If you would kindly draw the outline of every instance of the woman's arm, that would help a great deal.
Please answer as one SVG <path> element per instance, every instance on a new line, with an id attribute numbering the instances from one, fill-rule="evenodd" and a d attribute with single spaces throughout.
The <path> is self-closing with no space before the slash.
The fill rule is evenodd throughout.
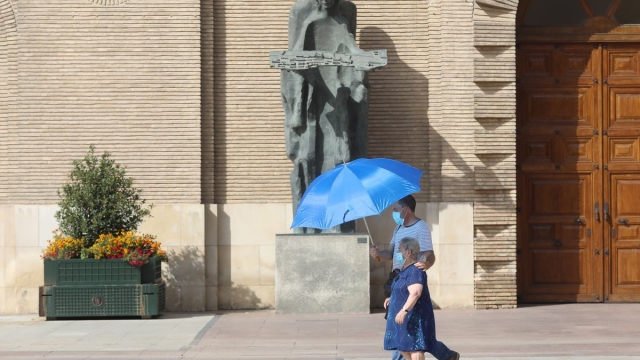
<path id="1" fill-rule="evenodd" d="M 395 320 L 397 324 L 402 324 L 405 318 L 409 311 L 413 309 L 417 301 L 420 297 L 423 289 L 423 284 L 413 284 L 408 286 L 409 296 L 402 309 L 398 313 Z"/>

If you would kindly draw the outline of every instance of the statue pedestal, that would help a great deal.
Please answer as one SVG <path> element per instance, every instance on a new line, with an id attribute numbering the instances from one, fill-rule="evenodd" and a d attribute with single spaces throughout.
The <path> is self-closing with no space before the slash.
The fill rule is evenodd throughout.
<path id="1" fill-rule="evenodd" d="M 285 314 L 310 314 L 314 313 L 359 314 L 370 312 L 370 288 L 369 247 L 367 234 L 277 234 L 276 238 L 275 291 L 276 313 Z"/>

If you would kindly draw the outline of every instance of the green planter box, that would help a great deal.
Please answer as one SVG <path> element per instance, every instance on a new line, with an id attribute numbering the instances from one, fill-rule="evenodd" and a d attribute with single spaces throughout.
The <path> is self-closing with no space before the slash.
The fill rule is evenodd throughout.
<path id="1" fill-rule="evenodd" d="M 153 257 L 149 262 L 142 267 L 135 267 L 120 259 L 98 259 L 44 260 L 44 273 L 45 285 L 40 288 L 40 315 L 45 316 L 49 319 L 75 317 L 98 317 L 141 316 L 146 318 L 158 315 L 165 307 L 166 289 L 161 277 L 161 262 Z"/>
<path id="2" fill-rule="evenodd" d="M 161 281 L 161 262 L 155 258 L 151 258 L 149 262 L 141 267 L 133 266 L 121 259 L 77 259 L 55 260 L 44 260 L 44 286 L 61 285 L 109 285 L 142 284 L 155 283 Z"/>
<path id="3" fill-rule="evenodd" d="M 139 316 L 147 318 L 158 315 L 164 310 L 166 289 L 164 283 L 158 284 L 116 285 L 42 286 L 41 291 L 41 306 L 43 314 L 48 319 L 82 317 L 106 317 L 129 316 Z"/>

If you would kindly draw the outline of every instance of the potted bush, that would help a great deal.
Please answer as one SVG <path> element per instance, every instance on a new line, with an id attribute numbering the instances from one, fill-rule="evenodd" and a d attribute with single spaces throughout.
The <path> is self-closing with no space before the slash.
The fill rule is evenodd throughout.
<path id="1" fill-rule="evenodd" d="M 165 305 L 165 286 L 161 276 L 161 262 L 168 258 L 153 235 L 137 234 L 136 230 L 145 217 L 150 215 L 150 207 L 145 207 L 145 200 L 140 197 L 141 190 L 134 188 L 132 179 L 127 177 L 125 169 L 110 158 L 110 154 L 106 152 L 99 158 L 95 153 L 95 147 L 91 146 L 84 159 L 74 161 L 69 180 L 58 192 L 60 209 L 55 215 L 61 228 L 54 230 L 54 235 L 43 255 L 45 284 L 41 288 L 40 314 L 50 319 L 61 317 L 128 316 L 152 317 L 163 310 Z"/>

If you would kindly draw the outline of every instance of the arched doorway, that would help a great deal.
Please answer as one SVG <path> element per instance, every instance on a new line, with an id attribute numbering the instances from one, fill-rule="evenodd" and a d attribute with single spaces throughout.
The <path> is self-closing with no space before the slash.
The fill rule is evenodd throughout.
<path id="1" fill-rule="evenodd" d="M 518 216 L 518 294 L 521 302 L 640 302 L 640 0 L 523 0 L 519 6 L 517 20 L 517 179 L 519 211 Z"/>

